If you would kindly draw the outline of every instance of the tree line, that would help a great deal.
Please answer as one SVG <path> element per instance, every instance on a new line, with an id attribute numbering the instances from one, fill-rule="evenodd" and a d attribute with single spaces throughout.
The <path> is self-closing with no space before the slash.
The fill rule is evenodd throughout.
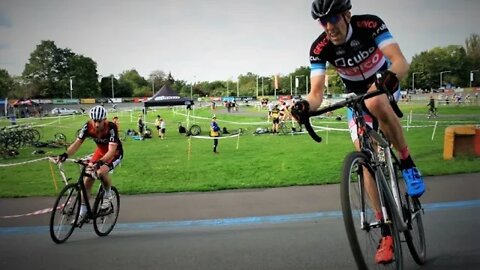
<path id="1" fill-rule="evenodd" d="M 0 69 L 0 98 L 19 98 L 76 98 L 99 97 L 107 98 L 116 97 L 143 97 L 150 96 L 164 84 L 169 83 L 180 95 L 197 97 L 210 96 L 237 96 L 237 91 L 240 96 L 274 95 L 304 94 L 308 77 L 310 73 L 310 67 L 302 66 L 285 75 L 260 76 L 251 72 L 239 75 L 236 81 L 226 81 L 222 80 L 198 82 L 191 84 L 183 80 L 177 80 L 172 74 L 159 70 L 152 71 L 147 78 L 142 77 L 135 69 L 127 70 L 116 76 L 112 74 L 108 76 L 100 77 L 97 71 L 97 63 L 92 59 L 83 55 L 76 54 L 70 49 L 57 47 L 54 41 L 46 40 L 39 43 L 30 55 L 29 60 L 20 76 L 12 76 L 4 69 Z M 408 75 L 401 82 L 402 89 L 411 89 L 413 82 L 415 88 L 430 89 L 450 85 L 464 87 L 480 85 L 480 38 L 478 34 L 473 34 L 465 40 L 465 46 L 455 45 L 434 48 L 415 55 L 412 59 Z M 333 68 L 329 66 L 327 70 L 328 79 L 328 91 L 332 93 L 343 93 L 343 84 L 339 76 L 335 75 Z M 279 89 L 275 89 L 275 76 L 277 76 Z M 472 73 L 474 81 L 470 80 Z"/>

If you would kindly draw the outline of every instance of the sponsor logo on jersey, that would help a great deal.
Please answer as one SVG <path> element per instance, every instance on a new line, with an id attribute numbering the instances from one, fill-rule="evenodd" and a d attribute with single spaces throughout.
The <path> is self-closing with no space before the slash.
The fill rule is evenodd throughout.
<path id="1" fill-rule="evenodd" d="M 98 144 L 108 144 L 110 140 L 110 138 L 93 138 L 94 142 Z"/>
<path id="2" fill-rule="evenodd" d="M 366 59 L 368 58 L 375 52 L 376 48 L 375 47 L 371 47 L 367 50 L 362 50 L 358 52 L 358 54 L 350 58 L 344 59 L 346 58 L 339 58 L 334 61 L 336 67 L 345 67 L 350 66 L 348 67 L 356 66 L 361 63 Z"/>
<path id="3" fill-rule="evenodd" d="M 387 29 L 387 28 L 386 24 L 382 24 L 373 34 L 372 37 L 374 38 L 382 32 Z"/>
<path id="4" fill-rule="evenodd" d="M 315 55 L 316 54 L 320 54 L 323 49 L 328 43 L 329 41 L 327 37 L 324 38 L 324 39 L 317 44 L 313 51 Z"/>
<path id="5" fill-rule="evenodd" d="M 341 56 L 339 55 L 343 55 L 347 52 L 342 48 L 340 47 L 336 49 L 336 55 Z"/>
<path id="6" fill-rule="evenodd" d="M 310 60 L 311 62 L 315 61 L 319 61 L 322 59 L 320 57 L 316 56 L 310 56 Z"/>
<path id="7" fill-rule="evenodd" d="M 359 47 L 360 46 L 360 42 L 357 40 L 353 40 L 350 42 L 350 46 L 355 49 Z"/>
<path id="8" fill-rule="evenodd" d="M 383 57 L 383 53 L 378 49 L 373 48 L 372 54 L 369 53 L 368 56 L 357 62 L 361 58 L 360 54 L 353 58 L 350 58 L 346 60 L 342 58 L 335 61 L 335 66 L 337 67 L 337 71 L 343 75 L 352 76 L 360 75 L 369 71 L 373 69 L 378 63 L 382 61 Z"/>
<path id="9" fill-rule="evenodd" d="M 360 20 L 362 21 L 357 21 L 357 27 L 362 28 L 374 29 L 375 28 L 378 26 L 378 22 L 373 20 Z"/>

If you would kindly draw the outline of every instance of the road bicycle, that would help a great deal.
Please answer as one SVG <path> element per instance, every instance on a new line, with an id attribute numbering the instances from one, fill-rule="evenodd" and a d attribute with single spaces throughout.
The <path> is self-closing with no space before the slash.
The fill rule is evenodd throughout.
<path id="1" fill-rule="evenodd" d="M 420 265 L 426 263 L 426 243 L 422 217 L 424 213 L 422 206 L 418 198 L 412 198 L 407 194 L 404 181 L 399 181 L 399 161 L 395 155 L 389 141 L 385 139 L 382 133 L 378 132 L 367 124 L 363 114 L 364 100 L 383 94 L 387 94 L 393 109 L 399 118 L 403 115 L 391 94 L 384 90 L 377 90 L 363 95 L 350 96 L 343 100 L 314 112 L 300 120 L 305 126 L 310 136 L 317 142 L 321 142 L 321 137 L 316 134 L 310 122 L 310 117 L 316 116 L 345 107 L 351 109 L 357 125 L 357 132 L 359 140 L 360 150 L 348 154 L 344 160 L 340 188 L 340 194 L 344 223 L 351 250 L 358 268 L 363 269 L 388 268 L 397 269 L 403 269 L 402 242 L 406 242 L 414 261 Z M 385 225 L 389 228 L 394 240 L 394 259 L 392 263 L 383 265 L 375 264 L 374 258 L 381 235 L 381 230 Z M 368 194 L 366 190 L 364 175 L 365 170 L 371 174 L 375 181 L 380 200 L 383 217 L 379 222 L 375 217 Z M 400 233 L 403 233 L 404 239 L 400 239 Z"/>
<path id="2" fill-rule="evenodd" d="M 94 173 L 86 172 L 89 167 L 87 160 L 76 160 L 68 159 L 66 160 L 78 164 L 80 168 L 80 174 L 76 183 L 67 183 L 71 179 L 66 177 L 62 163 L 58 163 L 59 170 L 65 184 L 66 184 L 59 194 L 53 206 L 49 227 L 50 235 L 53 241 L 58 244 L 65 242 L 71 235 L 76 227 L 82 228 L 83 224 L 93 222 L 94 231 L 99 236 L 107 236 L 113 229 L 116 223 L 120 209 L 120 197 L 116 188 L 111 185 L 111 199 L 108 204 L 108 207 L 102 207 L 104 202 L 104 187 L 100 185 L 92 207 L 87 197 L 87 191 L 83 181 L 85 177 L 96 179 Z M 82 201 L 86 204 L 87 212 L 83 219 L 79 220 L 80 214 L 80 209 Z M 54 157 L 50 157 L 51 162 L 57 163 Z"/>
<path id="3" fill-rule="evenodd" d="M 194 124 L 189 127 L 185 128 L 185 126 L 184 128 L 181 122 L 178 122 L 178 127 L 179 133 L 184 133 L 188 136 L 197 136 L 201 134 L 201 127 L 198 125 Z M 188 132 L 187 130 L 188 128 Z"/>

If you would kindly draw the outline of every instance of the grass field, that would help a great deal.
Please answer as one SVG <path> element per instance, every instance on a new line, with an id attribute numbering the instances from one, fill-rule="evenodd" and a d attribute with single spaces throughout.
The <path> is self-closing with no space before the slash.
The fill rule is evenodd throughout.
<path id="1" fill-rule="evenodd" d="M 166 140 L 161 141 L 157 136 L 140 142 L 129 138 L 124 142 L 125 157 L 121 165 L 113 174 L 114 185 L 124 194 L 132 194 L 162 192 L 207 191 L 230 189 L 275 187 L 297 185 L 312 185 L 338 182 L 344 156 L 353 149 L 348 131 L 323 131 L 319 133 L 325 140 L 320 144 L 316 143 L 307 135 L 252 135 L 253 131 L 258 127 L 270 127 L 269 123 L 259 124 L 265 121 L 266 111 L 259 112 L 252 107 L 242 107 L 240 112 L 228 113 L 223 109 L 215 111 L 220 126 L 232 131 L 242 128 L 244 133 L 238 138 L 219 140 L 219 155 L 212 154 L 212 140 L 194 138 L 190 139 L 183 134 L 178 134 L 177 123 L 181 122 L 186 125 L 185 110 L 175 111 L 165 108 L 148 113 L 147 122 L 152 123 L 157 114 L 161 114 L 167 124 Z M 442 160 L 444 127 L 454 124 L 480 124 L 480 106 L 463 106 L 439 107 L 440 118 L 428 120 L 425 115 L 427 108 L 423 105 L 408 105 L 402 104 L 401 107 L 407 117 L 412 112 L 413 118 L 410 126 L 421 126 L 406 128 L 406 116 L 403 120 L 404 130 L 414 159 L 425 176 L 472 172 L 480 172 L 480 158 L 464 156 L 448 161 Z M 0 197 L 51 196 L 57 194 L 53 181 L 49 163 L 44 160 L 15 166 L 0 167 Z M 86 115 L 64 118 L 27 119 L 23 121 L 39 125 L 43 140 L 52 139 L 55 132 L 62 132 L 67 135 L 67 140 L 72 141 L 75 133 L 87 119 Z M 190 120 L 190 124 L 195 123 L 201 126 L 202 134 L 206 137 L 212 111 L 206 108 L 196 110 Z M 36 148 L 29 147 L 21 150 L 21 154 L 15 158 L 0 160 L 0 164 L 11 164 L 41 158 L 46 155 L 31 155 Z M 114 115 L 119 115 L 122 131 L 135 128 L 135 123 L 138 112 L 126 112 L 110 113 L 110 118 Z M 346 122 L 333 119 L 314 120 L 314 125 L 345 129 Z M 94 149 L 94 143 L 88 139 L 75 157 L 83 157 Z M 66 165 L 68 175 L 76 179 L 78 170 L 72 163 Z M 52 149 L 43 148 L 51 154 L 57 155 L 63 152 L 62 148 Z M 58 187 L 62 184 L 57 170 L 53 166 Z M 438 121 L 434 140 L 432 137 L 435 121 Z M 0 126 L 9 124 L 2 119 Z M 339 110 L 337 114 L 344 115 L 344 110 Z M 155 134 L 154 125 L 149 124 Z"/>

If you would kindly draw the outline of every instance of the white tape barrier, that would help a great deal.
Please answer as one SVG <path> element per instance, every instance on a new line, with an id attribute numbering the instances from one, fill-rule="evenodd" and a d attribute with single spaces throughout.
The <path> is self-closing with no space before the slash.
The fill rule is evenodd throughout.
<path id="1" fill-rule="evenodd" d="M 23 162 L 16 163 L 0 164 L 0 167 L 8 167 L 22 165 L 37 162 L 43 160 L 48 160 L 53 158 L 51 157 L 44 157 L 42 158 L 36 159 Z M 90 154 L 86 156 L 80 159 L 87 159 L 94 155 L 92 154 Z M 75 159 L 67 159 L 67 161 L 71 162 L 75 161 Z"/>
<path id="2" fill-rule="evenodd" d="M 23 162 L 15 163 L 4 164 L 0 164 L 0 167 L 8 167 L 22 165 L 30 163 L 39 162 L 37 161 L 46 160 L 50 158 L 48 157 L 44 157 L 42 158 L 36 159 Z"/>
<path id="3" fill-rule="evenodd" d="M 191 136 L 191 138 L 204 139 L 211 139 L 209 140 L 218 139 L 226 139 L 238 137 L 240 136 L 240 134 L 236 134 L 234 135 L 219 137 L 202 136 Z"/>
<path id="4" fill-rule="evenodd" d="M 28 213 L 24 214 L 10 215 L 5 216 L 1 216 L 1 218 L 7 219 L 8 218 L 14 218 L 30 216 L 39 215 L 48 213 L 52 212 L 53 208 L 47 208 L 43 209 Z M 59 206 L 56 208 L 59 209 L 63 208 L 63 205 Z"/>
<path id="5" fill-rule="evenodd" d="M 231 124 L 246 125 L 259 125 L 270 124 L 272 123 L 267 121 L 259 122 L 241 122 L 229 121 L 217 119 L 217 122 L 227 123 Z M 194 116 L 190 115 L 189 117 L 191 118 L 204 120 L 208 121 L 212 119 L 207 117 Z M 174 111 L 175 114 L 181 115 L 185 117 L 189 116 L 188 115 Z"/>
<path id="6" fill-rule="evenodd" d="M 312 125 L 313 128 L 318 130 L 321 131 L 321 130 L 330 131 L 344 131 L 348 132 L 350 130 L 348 129 L 340 128 L 336 128 L 324 127 L 320 126 Z"/>

